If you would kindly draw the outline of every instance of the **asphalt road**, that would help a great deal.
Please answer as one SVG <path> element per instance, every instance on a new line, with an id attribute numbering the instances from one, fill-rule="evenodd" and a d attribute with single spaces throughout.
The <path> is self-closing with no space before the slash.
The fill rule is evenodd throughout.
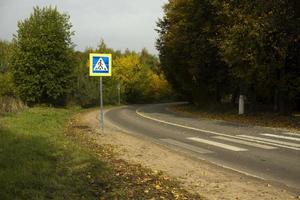
<path id="1" fill-rule="evenodd" d="M 181 151 L 194 158 L 203 159 L 215 164 L 238 171 L 242 173 L 283 184 L 294 189 L 299 192 L 300 190 L 300 135 L 283 131 L 268 128 L 248 126 L 235 124 L 222 121 L 213 120 L 197 119 L 176 114 L 168 110 L 169 104 L 158 104 L 154 105 L 141 105 L 129 106 L 111 110 L 105 113 L 105 119 L 112 124 L 126 132 L 146 136 L 146 137 L 176 150 Z"/>

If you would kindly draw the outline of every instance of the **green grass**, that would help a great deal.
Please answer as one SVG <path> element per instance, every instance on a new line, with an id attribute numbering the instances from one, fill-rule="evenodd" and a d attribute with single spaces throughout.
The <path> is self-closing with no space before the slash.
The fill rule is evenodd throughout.
<path id="1" fill-rule="evenodd" d="M 89 134 L 89 127 L 83 126 L 77 120 L 78 115 L 72 116 L 81 110 L 52 108 L 44 107 L 36 107 L 17 114 L 8 114 L 0 116 L 0 200 L 22 200 L 59 199 L 69 200 L 86 199 L 90 200 L 97 199 L 150 199 L 154 197 L 158 199 L 165 196 L 165 199 L 175 199 L 176 195 L 180 199 L 201 199 L 198 195 L 192 194 L 181 188 L 178 182 L 170 179 L 165 179 L 165 175 L 156 173 L 149 169 L 137 164 L 132 164 L 115 157 L 114 147 L 111 145 L 98 145 L 95 141 Z M 159 184 L 161 188 L 155 188 Z"/>
<path id="2" fill-rule="evenodd" d="M 70 109 L 44 108 L 31 108 L 24 112 L 17 114 L 10 114 L 0 117 L 0 200 L 29 199 L 95 199 L 98 195 L 96 188 L 100 185 L 105 185 L 109 181 L 111 170 L 102 162 L 97 159 L 95 155 L 65 137 L 66 120 L 76 111 Z M 90 176 L 97 176 L 97 185 L 91 180 Z"/>

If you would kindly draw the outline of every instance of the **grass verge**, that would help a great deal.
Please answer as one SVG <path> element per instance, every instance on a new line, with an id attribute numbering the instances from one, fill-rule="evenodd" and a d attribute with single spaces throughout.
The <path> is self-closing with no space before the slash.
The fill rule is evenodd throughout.
<path id="1" fill-rule="evenodd" d="M 93 199 L 97 194 L 94 188 L 90 187 L 88 173 L 94 171 L 101 171 L 101 182 L 106 183 L 109 179 L 110 169 L 102 162 L 97 159 L 91 154 L 74 143 L 67 140 L 64 134 L 65 122 L 75 111 L 63 109 L 45 108 L 32 108 L 22 113 L 16 114 L 9 114 L 0 119 L 0 199 L 65 199 Z"/>
<path id="2" fill-rule="evenodd" d="M 178 183 L 170 180 L 161 173 L 146 169 L 139 165 L 134 165 L 121 160 L 115 159 L 114 154 L 113 147 L 109 146 L 99 146 L 85 135 L 90 131 L 87 127 L 80 127 L 69 118 L 79 110 L 49 108 L 31 108 L 21 113 L 15 114 L 7 114 L 0 118 L 0 200 L 23 199 L 100 199 L 199 199 L 201 197 L 189 193 L 180 187 Z"/>

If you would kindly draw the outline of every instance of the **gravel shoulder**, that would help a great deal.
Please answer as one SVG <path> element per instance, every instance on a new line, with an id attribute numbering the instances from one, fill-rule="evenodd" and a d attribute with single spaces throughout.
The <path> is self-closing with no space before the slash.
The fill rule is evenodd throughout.
<path id="1" fill-rule="evenodd" d="M 243 199 L 247 200 L 258 199 L 279 199 L 300 199 L 299 195 L 289 191 L 282 185 L 278 185 L 252 177 L 247 176 L 225 168 L 219 167 L 205 161 L 191 158 L 183 152 L 179 152 L 162 145 L 150 139 L 126 133 L 110 124 L 106 123 L 105 130 L 105 134 L 100 134 L 97 124 L 98 111 L 90 111 L 79 115 L 79 124 L 90 127 L 93 131 L 89 132 L 89 136 L 93 138 L 99 145 L 113 145 L 118 153 L 117 155 L 119 158 L 131 163 L 138 164 L 150 168 L 155 171 L 161 171 L 172 178 L 179 180 L 184 188 L 191 192 L 195 192 L 208 199 Z"/>

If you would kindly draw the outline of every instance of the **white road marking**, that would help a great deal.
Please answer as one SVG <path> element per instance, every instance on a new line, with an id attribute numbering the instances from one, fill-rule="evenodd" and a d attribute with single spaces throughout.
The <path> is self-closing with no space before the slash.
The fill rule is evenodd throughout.
<path id="1" fill-rule="evenodd" d="M 215 136 L 212 138 L 215 138 L 227 141 L 238 143 L 246 145 L 260 148 L 265 149 L 278 149 L 275 147 L 261 144 L 257 144 L 252 142 L 245 141 L 237 139 L 229 138 L 221 136 Z"/>
<path id="2" fill-rule="evenodd" d="M 162 123 L 168 124 L 170 125 L 179 127 L 192 130 L 197 131 L 208 133 L 214 134 L 217 135 L 224 135 L 226 134 L 221 134 L 213 131 L 203 130 L 205 129 L 200 129 L 192 127 L 182 125 L 170 122 L 169 122 L 162 120 L 161 120 L 147 116 L 143 114 L 137 110 L 136 109 L 136 113 L 144 118 L 145 118 L 155 121 Z"/>
<path id="3" fill-rule="evenodd" d="M 270 142 L 273 143 L 286 145 L 294 147 L 300 147 L 300 144 L 293 143 L 282 141 L 270 139 L 258 137 L 245 135 L 237 135 L 244 138 L 248 138 L 257 140 Z"/>
<path id="4" fill-rule="evenodd" d="M 244 138 L 230 135 L 216 132 L 214 131 L 210 131 L 202 129 L 200 129 L 192 127 L 182 125 L 165 121 L 164 120 L 160 120 L 152 117 L 150 117 L 138 111 L 140 110 L 138 108 L 136 111 L 136 114 L 144 118 L 161 123 L 162 123 L 174 126 L 191 130 L 196 131 L 202 133 L 200 132 L 208 133 L 220 136 L 228 137 L 232 138 L 241 139 L 258 143 L 267 144 L 279 147 L 295 150 L 300 151 L 300 148 L 293 147 L 277 144 L 272 143 L 263 141 L 259 141 L 252 139 L 248 138 Z"/>
<path id="5" fill-rule="evenodd" d="M 229 150 L 234 151 L 247 151 L 247 149 L 237 147 L 230 145 L 225 144 L 213 141 L 203 139 L 195 137 L 188 137 L 187 139 L 202 143 L 203 143 L 215 146 Z"/>
<path id="6" fill-rule="evenodd" d="M 162 141 L 168 143 L 172 145 L 178 146 L 186 149 L 192 151 L 202 154 L 213 153 L 213 152 L 206 149 L 200 148 L 201 147 L 196 147 L 192 145 L 187 144 L 182 142 L 176 141 L 178 140 L 168 139 L 159 139 Z"/>
<path id="7" fill-rule="evenodd" d="M 300 134 L 299 133 L 287 132 L 280 132 L 283 134 L 287 135 L 300 137 Z"/>
<path id="8" fill-rule="evenodd" d="M 262 135 L 272 137 L 284 139 L 298 141 L 300 141 L 300 138 L 291 137 L 287 136 L 277 135 L 273 134 L 269 134 L 265 133 L 267 134 L 260 134 Z"/>
<path id="9" fill-rule="evenodd" d="M 233 137 L 235 138 L 249 141 L 257 143 L 265 144 L 274 146 L 279 147 L 290 149 L 300 151 L 300 148 L 292 147 L 279 144 L 269 142 L 256 140 L 257 139 L 253 139 L 241 137 Z"/>

